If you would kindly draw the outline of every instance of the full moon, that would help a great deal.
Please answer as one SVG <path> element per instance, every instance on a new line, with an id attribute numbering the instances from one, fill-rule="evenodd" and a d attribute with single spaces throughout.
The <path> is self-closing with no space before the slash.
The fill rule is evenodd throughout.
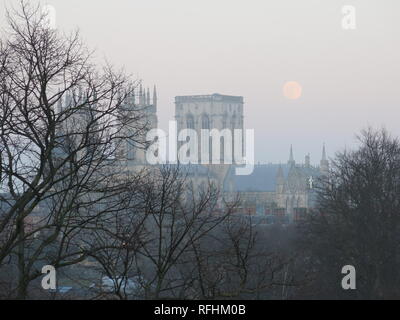
<path id="1" fill-rule="evenodd" d="M 289 81 L 285 83 L 283 87 L 283 93 L 286 98 L 293 100 L 299 99 L 301 97 L 302 93 L 302 88 L 300 84 L 298 82 L 294 81 Z"/>

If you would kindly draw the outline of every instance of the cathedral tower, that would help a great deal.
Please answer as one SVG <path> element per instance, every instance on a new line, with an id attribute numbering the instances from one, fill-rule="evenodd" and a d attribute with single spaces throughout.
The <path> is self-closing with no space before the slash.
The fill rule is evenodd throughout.
<path id="1" fill-rule="evenodd" d="M 146 129 L 139 136 L 134 139 L 130 140 L 124 142 L 119 151 L 119 158 L 128 165 L 146 164 L 146 150 L 144 146 L 147 132 L 152 129 L 157 128 L 158 124 L 157 113 L 157 93 L 154 85 L 153 98 L 152 102 L 150 98 L 150 89 L 144 90 L 141 83 L 137 92 L 134 92 L 132 96 L 127 98 L 123 108 L 125 112 L 131 112 L 133 117 L 141 117 L 142 126 Z M 129 132 L 129 128 L 126 128 L 126 135 L 130 136 L 134 135 L 134 132 Z M 138 130 L 141 126 L 138 122 L 133 130 Z"/>
<path id="2" fill-rule="evenodd" d="M 218 155 L 219 161 L 222 164 L 225 157 L 225 152 L 232 152 L 232 162 L 234 159 L 235 148 L 235 143 L 233 135 L 235 129 L 241 129 L 243 134 L 243 97 L 237 96 L 232 96 L 216 94 L 210 95 L 179 96 L 175 97 L 175 117 L 177 124 L 178 134 L 183 129 L 192 129 L 196 131 L 198 139 L 199 150 L 197 163 L 202 163 L 201 154 L 207 147 L 205 144 L 201 146 L 201 129 L 207 129 L 211 130 L 216 128 L 221 134 L 224 129 L 229 129 L 232 135 L 230 138 L 232 147 L 228 149 L 225 137 L 220 139 L 220 154 Z M 210 159 L 203 159 L 203 163 L 211 163 L 212 145 L 211 139 L 208 145 Z M 242 134 L 242 139 L 241 143 L 237 143 L 237 146 L 241 145 L 241 154 L 243 154 L 244 147 L 243 142 L 244 138 Z M 184 144 L 181 141 L 178 146 Z"/>

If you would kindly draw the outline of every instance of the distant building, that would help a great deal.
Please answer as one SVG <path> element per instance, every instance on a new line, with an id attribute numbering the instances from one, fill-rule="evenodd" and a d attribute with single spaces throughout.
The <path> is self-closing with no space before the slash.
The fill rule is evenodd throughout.
<path id="1" fill-rule="evenodd" d="M 196 163 L 209 163 L 204 165 L 211 171 L 217 186 L 222 189 L 224 179 L 232 164 L 224 163 L 224 159 L 230 159 L 234 162 L 235 147 L 241 148 L 240 152 L 243 152 L 244 145 L 242 136 L 240 141 L 236 141 L 233 133 L 235 129 L 244 129 L 244 116 L 243 111 L 244 99 L 240 96 L 223 95 L 215 93 L 216 94 L 203 95 L 179 96 L 175 97 L 175 117 L 177 124 L 178 133 L 185 129 L 192 129 L 196 131 L 197 137 L 201 140 L 202 134 L 201 129 L 217 129 L 222 137 L 224 133 L 224 129 L 229 129 L 231 134 L 230 141 L 226 141 L 226 137 L 219 139 L 220 147 L 220 153 L 216 155 L 212 153 L 213 143 L 218 142 L 211 137 L 208 137 L 208 145 L 199 141 L 198 146 L 198 156 Z M 208 154 L 208 159 L 202 159 L 201 155 Z M 213 164 L 213 158 L 217 160 L 220 164 Z M 178 144 L 178 148 L 185 142 L 181 142 Z M 229 152 L 232 154 L 225 154 Z"/>
<path id="2" fill-rule="evenodd" d="M 140 133 L 132 139 L 128 139 L 124 141 L 123 145 L 120 146 L 118 153 L 119 160 L 128 166 L 146 165 L 146 149 L 145 145 L 146 141 L 146 133 L 150 130 L 158 127 L 157 108 L 157 94 L 155 85 L 154 87 L 151 99 L 150 89 L 144 90 L 141 84 L 138 91 L 138 92 L 128 98 L 124 106 L 122 107 L 124 111 L 132 112 L 132 118 L 136 117 L 140 114 L 142 114 L 142 118 L 135 124 L 134 128 L 130 128 L 127 126 L 123 134 L 126 136 L 131 136 L 138 132 Z M 141 132 L 141 128 L 146 128 Z"/>
<path id="3" fill-rule="evenodd" d="M 221 132 L 225 129 L 229 129 L 232 134 L 231 139 L 232 147 L 230 148 L 231 155 L 231 159 L 234 159 L 235 143 L 233 133 L 235 129 L 239 129 L 243 130 L 243 97 L 216 94 L 204 95 L 180 96 L 175 97 L 175 118 L 177 122 L 178 129 L 178 133 L 183 129 L 192 129 L 196 131 L 197 137 L 201 138 L 201 129 L 216 129 Z M 211 162 L 212 148 L 212 140 L 210 136 L 208 145 L 199 143 L 199 153 L 198 163 Z M 224 137 L 220 142 L 220 154 L 217 156 L 221 164 L 225 157 L 225 145 L 227 142 Z M 203 149 L 208 147 L 209 159 L 201 159 L 200 154 Z M 241 149 L 243 149 L 243 137 L 240 143 Z"/>
<path id="4" fill-rule="evenodd" d="M 192 165 L 192 170 L 196 170 L 196 179 L 209 179 L 222 189 L 226 200 L 239 193 L 241 200 L 241 207 L 238 209 L 239 213 L 274 217 L 269 221 L 292 222 L 299 219 L 315 206 L 315 185 L 319 176 L 328 172 L 329 166 L 324 146 L 319 167 L 310 165 L 310 155 L 306 155 L 304 164 L 296 164 L 291 146 L 287 164 L 277 164 L 255 165 L 252 175 L 235 175 L 235 165 L 214 164 L 204 165 L 208 171 L 194 169 L 197 165 Z M 175 118 L 178 124 L 178 132 L 183 129 L 194 129 L 200 138 L 202 129 L 244 129 L 243 97 L 217 94 L 207 95 L 179 96 L 175 97 Z M 221 141 L 221 164 L 224 157 L 224 137 Z M 202 159 L 198 159 L 199 164 Z"/>
<path id="5" fill-rule="evenodd" d="M 259 217 L 268 217 L 267 221 L 289 223 L 300 219 L 305 215 L 315 206 L 315 186 L 319 177 L 329 172 L 329 162 L 326 156 L 325 146 L 323 146 L 321 161 L 319 166 L 310 165 L 310 155 L 306 155 L 303 164 L 296 163 L 291 146 L 287 164 L 269 164 L 255 165 L 252 175 L 235 175 L 236 164 L 223 164 L 225 156 L 225 138 L 221 134 L 220 143 L 219 164 L 212 164 L 211 152 L 213 140 L 210 139 L 208 145 L 210 157 L 207 164 L 201 164 L 202 160 L 200 156 L 196 161 L 187 165 L 181 165 L 182 172 L 190 179 L 196 188 L 206 187 L 210 182 L 216 185 L 222 192 L 224 198 L 228 201 L 238 193 L 242 201 L 238 213 L 253 215 Z M 193 129 L 200 138 L 202 129 L 216 129 L 221 132 L 225 129 L 244 129 L 244 97 L 217 94 L 205 95 L 179 96 L 175 97 L 175 115 L 178 133 L 184 129 Z M 151 99 L 149 90 L 145 91 L 141 85 L 136 93 L 128 99 L 122 110 L 136 113 L 138 109 L 144 111 L 143 124 L 146 124 L 146 130 L 157 128 L 157 95 L 155 87 Z M 132 141 L 127 140 L 119 147 L 117 156 L 120 164 L 130 170 L 137 170 L 149 166 L 146 161 L 145 148 Z M 239 144 L 243 154 L 244 145 L 242 136 Z M 198 155 L 205 146 L 199 143 Z M 140 135 L 144 141 L 147 130 Z M 235 146 L 234 136 L 232 136 L 232 147 Z M 178 149 L 185 142 L 181 141 L 178 145 Z M 234 148 L 230 151 L 234 153 Z"/>
<path id="6" fill-rule="evenodd" d="M 248 214 L 274 216 L 277 220 L 290 222 L 301 219 L 307 212 L 315 206 L 315 189 L 318 179 L 322 175 L 327 173 L 329 169 L 329 163 L 326 158 L 325 146 L 324 145 L 320 166 L 312 166 L 310 163 L 310 155 L 305 156 L 305 162 L 301 164 L 297 164 L 294 159 L 293 155 L 292 146 L 290 149 L 290 155 L 287 164 L 268 164 L 256 165 L 252 174 L 247 176 L 236 175 L 233 166 L 229 171 L 224 181 L 224 191 L 226 196 L 232 196 L 237 193 L 240 194 L 242 201 L 241 211 Z"/>

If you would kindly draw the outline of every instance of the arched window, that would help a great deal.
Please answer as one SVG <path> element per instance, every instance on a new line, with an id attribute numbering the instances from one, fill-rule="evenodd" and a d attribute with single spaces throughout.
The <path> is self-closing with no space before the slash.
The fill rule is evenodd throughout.
<path id="1" fill-rule="evenodd" d="M 223 136 L 221 139 L 221 144 L 220 155 L 221 163 L 224 163 L 225 153 L 225 139 Z"/>
<path id="2" fill-rule="evenodd" d="M 233 130 L 236 126 L 236 115 L 233 115 L 231 119 L 231 127 Z"/>
<path id="3" fill-rule="evenodd" d="M 192 115 L 190 114 L 188 115 L 187 116 L 186 121 L 186 125 L 187 129 L 194 129 L 194 119 Z"/>
<path id="4" fill-rule="evenodd" d="M 202 117 L 202 129 L 210 129 L 210 120 L 208 116 L 209 115 L 204 114 Z"/>
<path id="5" fill-rule="evenodd" d="M 227 124 L 228 114 L 226 113 L 224 113 L 222 117 L 222 129 L 226 129 L 227 128 Z"/>
<path id="6" fill-rule="evenodd" d="M 234 114 L 231 119 L 231 125 L 232 135 L 234 138 L 234 132 L 236 128 L 236 114 Z M 232 152 L 232 159 L 235 159 L 235 142 L 233 137 Z"/>

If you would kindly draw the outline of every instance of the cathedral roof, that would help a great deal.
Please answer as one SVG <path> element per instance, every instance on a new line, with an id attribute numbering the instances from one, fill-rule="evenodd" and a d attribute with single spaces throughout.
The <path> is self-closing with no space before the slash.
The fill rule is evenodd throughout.
<path id="1" fill-rule="evenodd" d="M 242 103 L 243 105 L 243 97 L 241 96 L 236 96 L 224 95 L 216 93 L 209 95 L 202 95 L 180 96 L 176 96 L 175 99 L 175 103 L 192 102 L 202 102 L 221 101 L 225 102 Z"/>
<path id="2" fill-rule="evenodd" d="M 208 169 L 206 166 L 199 164 L 188 164 L 184 165 L 180 164 L 179 167 L 181 171 L 182 176 L 186 174 L 190 177 L 196 177 L 194 176 L 203 177 L 215 178 L 217 177 L 213 171 Z M 176 165 L 171 165 L 174 166 L 178 166 Z"/>
<path id="3" fill-rule="evenodd" d="M 224 187 L 225 191 L 231 191 L 230 188 L 233 187 L 233 191 L 238 192 L 274 192 L 276 189 L 276 179 L 281 167 L 281 169 L 285 180 L 287 179 L 292 165 L 286 164 L 262 164 L 254 166 L 254 172 L 250 175 L 235 175 L 235 168 L 232 166 L 224 182 Z M 294 166 L 293 169 L 303 176 L 319 176 L 319 171 L 316 167 Z"/>

